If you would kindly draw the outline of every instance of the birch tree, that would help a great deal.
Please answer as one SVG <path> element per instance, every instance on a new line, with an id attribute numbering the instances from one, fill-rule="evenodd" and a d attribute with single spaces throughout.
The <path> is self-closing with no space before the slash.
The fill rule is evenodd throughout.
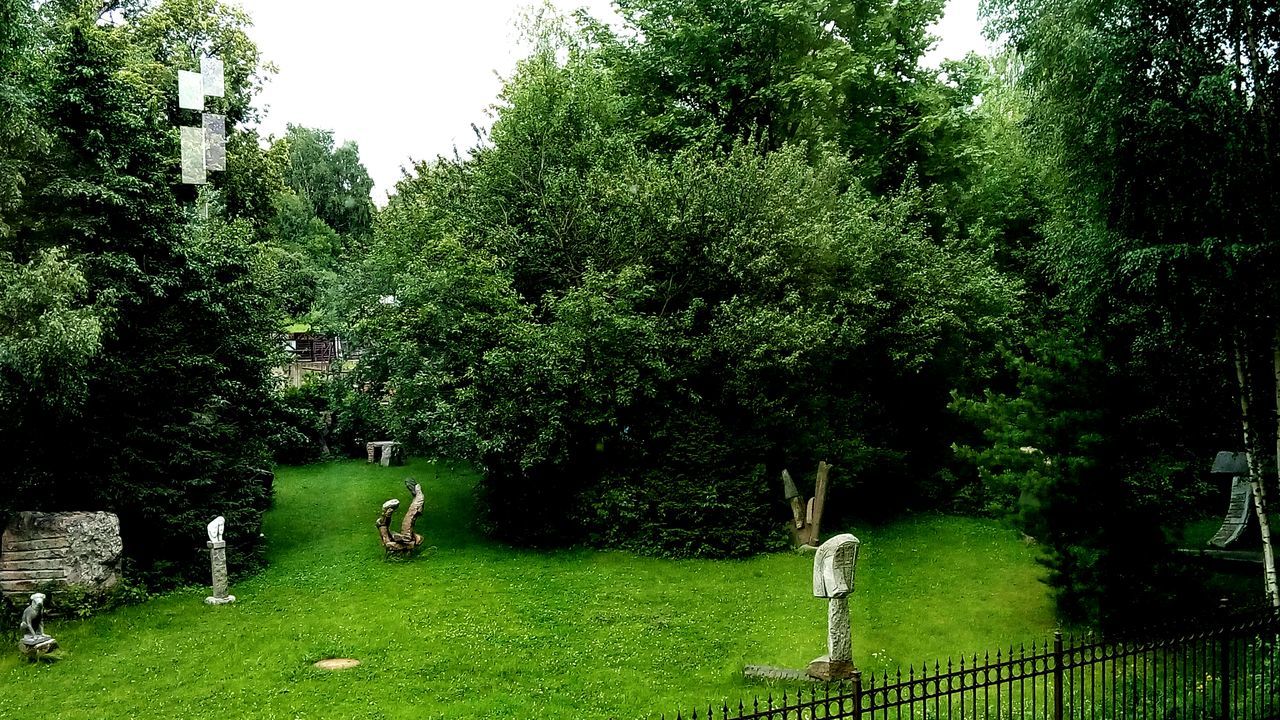
<path id="1" fill-rule="evenodd" d="M 1262 524 L 1267 596 L 1280 607 L 1266 515 L 1263 448 L 1276 427 L 1255 424 L 1258 380 L 1250 369 L 1272 365 L 1280 378 L 1280 343 L 1268 342 L 1280 329 L 1267 309 L 1276 305 L 1277 223 L 1280 218 L 1280 178 L 1275 139 L 1280 101 L 1280 74 L 1274 61 L 1280 51 L 1280 16 L 1266 4 L 1244 0 L 1191 0 L 1171 3 L 1152 0 L 991 0 L 987 5 L 994 32 L 1005 34 L 1025 63 L 1020 82 L 1033 98 L 1028 125 L 1036 144 L 1052 156 L 1063 183 L 1059 226 L 1049 234 L 1061 281 L 1085 295 L 1082 304 L 1104 315 L 1118 307 L 1134 308 L 1148 319 L 1199 338 L 1203 352 L 1219 355 L 1223 372 L 1233 375 L 1238 393 L 1240 432 L 1249 454 L 1257 513 Z M 1149 342 L 1162 336 L 1158 327 L 1134 342 Z M 1218 328 L 1233 328 L 1224 342 Z"/>

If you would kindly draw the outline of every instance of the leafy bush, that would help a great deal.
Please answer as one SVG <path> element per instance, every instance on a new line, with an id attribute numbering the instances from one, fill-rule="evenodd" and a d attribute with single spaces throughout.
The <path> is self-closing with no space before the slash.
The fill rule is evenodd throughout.
<path id="1" fill-rule="evenodd" d="M 809 469 L 823 458 L 854 472 L 839 478 L 838 497 L 865 510 L 913 496 L 946 454 L 942 431 L 921 432 L 921 417 L 945 416 L 946 390 L 966 371 L 978 376 L 995 338 L 1006 332 L 1017 289 L 992 269 L 984 254 L 960 241 L 934 238 L 927 219 L 938 199 L 911 180 L 888 198 L 875 198 L 862 188 L 854 162 L 810 148 L 738 143 L 728 150 L 696 146 L 669 155 L 651 152 L 634 140 L 610 75 L 590 51 L 572 48 L 564 65 L 545 47 L 510 82 L 488 145 L 466 160 L 422 164 L 377 219 L 373 247 L 343 291 L 354 338 L 365 349 L 355 381 L 386 402 L 386 420 L 394 437 L 436 455 L 471 459 L 486 470 L 480 489 L 487 524 L 505 539 L 534 543 L 590 542 L 670 555 L 738 556 L 776 546 L 786 515 L 778 477 L 782 468 Z"/>
<path id="2" fill-rule="evenodd" d="M 277 428 L 272 437 L 271 444 L 276 462 L 286 464 L 306 464 L 324 459 L 328 452 L 327 439 L 329 428 L 322 413 L 329 409 L 327 382 L 317 380 L 309 380 L 299 387 L 287 387 L 281 392 Z"/>
<path id="3" fill-rule="evenodd" d="M 268 435 L 274 410 L 269 369 L 275 364 L 274 305 L 264 286 L 253 227 L 246 222 L 190 210 L 193 190 L 177 183 L 174 164 L 173 77 L 161 45 L 178 34 L 197 44 L 218 33 L 228 54 L 227 96 L 216 101 L 232 126 L 245 114 L 257 55 L 238 25 L 227 26 L 224 6 L 211 3 L 209 18 L 184 17 L 164 3 L 150 4 L 121 24 L 99 23 L 98 9 L 80 2 L 44 5 L 38 15 L 40 47 L 20 54 L 22 74 L 0 66 L 0 104 L 17 97 L 38 111 L 31 118 L 43 140 L 12 165 L 5 145 L 0 165 L 17 170 L 22 190 L 0 236 L 0 346 L 21 348 L 20 357 L 0 350 L 0 444 L 8 453 L 0 466 L 0 517 L 14 510 L 108 510 L 118 514 L 132 578 L 158 588 L 205 576 L 207 563 L 201 562 L 206 524 L 217 515 L 226 516 L 237 571 L 261 564 L 260 522 L 270 500 Z M 217 193 L 206 187 L 202 199 L 217 208 Z M 24 300 L 24 287 L 44 289 Z M 9 93 L 11 78 L 24 84 Z M 187 21 L 200 27 L 173 27 Z"/>

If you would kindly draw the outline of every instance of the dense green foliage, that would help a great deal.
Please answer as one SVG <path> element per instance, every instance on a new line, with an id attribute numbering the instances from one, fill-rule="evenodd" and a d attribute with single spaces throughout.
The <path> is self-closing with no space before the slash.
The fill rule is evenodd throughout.
<path id="1" fill-rule="evenodd" d="M 957 405 L 987 430 L 989 443 L 969 453 L 986 476 L 1021 487 L 1029 531 L 1045 539 L 1061 607 L 1077 616 L 1128 623 L 1164 609 L 1186 610 L 1199 588 L 1169 553 L 1183 519 L 1203 502 L 1207 462 L 1218 449 L 1247 449 L 1267 467 L 1275 428 L 1271 370 L 1276 304 L 1274 229 L 1280 204 L 1275 133 L 1280 75 L 1271 62 L 1280 43 L 1278 18 L 1257 4 L 1233 2 L 1070 1 L 1004 0 L 991 3 L 994 30 L 1007 34 L 1016 56 L 1015 90 L 1001 98 L 1019 108 L 1017 128 L 1033 162 L 1023 167 L 1042 182 L 1025 267 L 1039 277 L 1044 308 L 1034 322 L 1044 330 L 1015 345 L 1017 384 L 994 389 L 982 402 Z M 1238 397 L 1243 392 L 1253 404 L 1248 437 L 1242 437 Z M 1244 371 L 1241 385 L 1235 382 L 1237 361 Z"/>
<path id="2" fill-rule="evenodd" d="M 13 449 L 0 468 L 0 516 L 17 508 L 103 507 L 121 512 L 131 556 L 150 577 L 172 580 L 192 565 L 200 523 L 223 513 L 251 551 L 267 492 L 257 474 L 269 458 L 306 463 L 390 435 L 422 453 L 474 462 L 485 526 L 509 542 L 620 547 L 669 556 L 738 557 L 783 544 L 780 470 L 807 479 L 820 459 L 834 464 L 829 520 L 931 508 L 1004 515 L 1040 544 L 1061 611 L 1073 618 L 1129 624 L 1198 599 L 1201 584 L 1172 553 L 1187 520 L 1222 500 L 1203 472 L 1214 450 L 1248 449 L 1273 486 L 1280 347 L 1277 223 L 1280 14 L 1244 0 L 990 0 L 990 31 L 1008 42 L 999 56 L 924 64 L 942 0 L 829 3 L 816 0 L 620 0 L 625 28 L 534 13 L 531 53 L 506 80 L 489 128 L 469 152 L 418 164 L 379 211 L 356 146 L 320 129 L 290 126 L 282 138 L 258 138 L 253 97 L 268 75 L 242 12 L 213 0 L 131 0 L 110 4 L 0 0 L 0 445 Z M 215 46 L 228 64 L 228 96 L 211 102 L 229 118 L 228 169 L 198 193 L 176 183 L 176 74 Z M 276 395 L 268 372 L 286 324 L 344 335 L 361 353 L 351 373 Z"/>
<path id="3" fill-rule="evenodd" d="M 278 291 L 283 310 L 290 318 L 306 320 L 310 324 L 334 326 L 335 319 L 328 317 L 325 310 L 327 292 L 335 283 L 336 273 L 345 254 L 363 244 L 371 230 L 373 207 L 370 197 L 372 182 L 359 160 L 358 147 L 352 141 L 335 148 L 332 132 L 290 125 L 284 136 L 275 140 L 265 154 L 268 161 L 279 174 L 280 187 L 273 191 L 273 214 L 265 229 L 279 283 Z"/>
<path id="4" fill-rule="evenodd" d="M 561 28 L 542 29 L 541 45 L 509 81 L 488 142 L 464 159 L 428 163 L 402 185 L 375 227 L 374 250 L 345 293 L 354 336 L 367 349 L 358 373 L 388 399 L 387 423 L 396 436 L 441 455 L 474 459 L 486 469 L 482 490 L 488 520 L 506 538 L 557 542 L 582 540 L 675 555 L 740 555 L 771 547 L 780 539 L 778 474 L 785 466 L 806 475 L 820 458 L 838 465 L 839 495 L 873 513 L 930 495 L 949 443 L 943 434 L 948 390 L 977 375 L 1016 311 L 1018 283 L 999 274 L 983 249 L 936 226 L 937 194 L 908 171 L 903 185 L 880 197 L 868 191 L 861 165 L 817 145 L 749 139 L 693 143 L 673 151 L 650 149 L 614 62 L 634 62 L 614 44 L 594 45 Z"/>
<path id="5" fill-rule="evenodd" d="M 201 603 L 208 587 L 186 589 L 80 622 L 62 613 L 46 625 L 64 646 L 61 663 L 29 666 L 16 652 L 0 653 L 0 709 L 17 718 L 42 713 L 65 720 L 117 715 L 222 719 L 231 707 L 237 718 L 315 717 L 388 718 L 520 717 L 524 718 L 649 717 L 699 701 L 749 699 L 763 688 L 744 683 L 741 668 L 754 662 L 798 667 L 811 660 L 826 630 L 825 604 L 810 593 L 811 555 L 776 553 L 743 561 L 669 560 L 581 549 L 534 553 L 487 539 L 472 526 L 474 471 L 414 460 L 408 467 L 385 469 L 359 461 L 280 469 L 276 505 L 265 517 L 268 569 L 232 584 L 237 603 L 214 609 Z M 860 666 L 868 673 L 956 652 L 1045 639 L 1056 621 L 1034 552 L 1014 531 L 991 520 L 925 515 L 889 524 L 854 528 L 863 541 L 853 625 Z M 372 523 L 377 506 L 388 497 L 403 497 L 406 474 L 423 481 L 427 507 L 416 525 L 430 547 L 410 561 L 384 560 Z M 362 665 L 336 674 L 310 666 L 328 657 L 356 657 Z"/>
<path id="6" fill-rule="evenodd" d="M 103 509 L 119 513 L 132 574 L 166 585 L 197 569 L 204 524 L 222 514 L 244 552 L 236 561 L 246 567 L 258 564 L 258 526 L 270 498 L 262 474 L 269 461 L 264 440 L 269 418 L 273 301 L 262 287 L 249 225 L 212 214 L 205 221 L 190 210 L 191 189 L 176 186 L 176 142 L 176 69 L 193 67 L 200 50 L 217 39 L 229 59 L 229 97 L 224 100 L 230 118 L 242 117 L 257 56 L 238 26 L 200 20 L 221 6 L 208 1 L 191 13 L 165 2 L 129 9 L 127 23 L 102 23 L 98 4 L 46 3 L 35 13 L 6 1 L 5 12 L 23 16 L 26 48 L 5 58 L 5 113 L 23 112 L 31 125 L 24 143 L 4 146 L 8 183 L 0 240 L 0 442 L 7 449 L 0 470 L 0 517 L 16 510 Z"/>
<path id="7" fill-rule="evenodd" d="M 999 2 L 989 5 L 994 28 L 1011 38 L 1007 54 L 926 68 L 919 62 L 940 4 L 635 0 L 619 4 L 633 33 L 619 33 L 582 16 L 576 29 L 546 18 L 534 28 L 535 50 L 507 82 L 489 136 L 466 157 L 421 164 L 375 223 L 372 251 L 346 282 L 343 302 L 353 335 L 368 349 L 359 376 L 393 434 L 435 454 L 473 459 L 485 470 L 481 498 L 492 528 L 512 539 L 591 542 L 675 554 L 736 554 L 770 547 L 782 509 L 775 477 L 783 466 L 804 474 L 820 458 L 836 463 L 832 506 L 872 515 L 925 504 L 1007 515 L 1042 544 L 1062 609 L 1071 617 L 1127 623 L 1192 601 L 1196 582 L 1170 552 L 1184 520 L 1217 501 L 1203 470 L 1213 452 L 1241 442 L 1230 350 L 1238 342 L 1246 364 L 1270 366 L 1271 227 L 1277 210 L 1273 174 L 1275 17 L 1223 2 L 1192 13 L 1190 4 Z M 1270 394 L 1271 382 L 1246 367 L 1246 393 Z"/>

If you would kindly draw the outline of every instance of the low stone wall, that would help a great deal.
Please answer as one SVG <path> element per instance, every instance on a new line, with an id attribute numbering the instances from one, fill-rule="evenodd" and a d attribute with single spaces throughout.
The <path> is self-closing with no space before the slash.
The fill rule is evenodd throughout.
<path id="1" fill-rule="evenodd" d="M 104 512 L 36 513 L 23 512 L 15 515 L 0 537 L 0 595 L 13 595 L 34 592 L 50 585 L 83 586 L 93 591 L 107 590 L 120 581 L 122 546 L 118 516 Z"/>

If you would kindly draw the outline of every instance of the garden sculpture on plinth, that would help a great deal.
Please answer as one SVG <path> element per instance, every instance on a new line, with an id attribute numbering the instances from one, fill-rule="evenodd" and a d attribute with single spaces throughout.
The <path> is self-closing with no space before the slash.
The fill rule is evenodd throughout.
<path id="1" fill-rule="evenodd" d="M 817 658 L 808 665 L 807 672 L 810 676 L 826 681 L 846 679 L 853 676 L 856 669 L 852 661 L 851 642 L 851 624 L 848 605 L 848 597 L 854 589 L 859 540 L 851 534 L 840 534 L 828 540 L 818 548 L 814 558 L 813 575 L 813 592 L 816 597 L 827 598 L 829 603 L 828 654 Z"/>
<path id="2" fill-rule="evenodd" d="M 423 537 L 414 532 L 414 525 L 424 506 L 425 500 L 420 484 L 411 477 L 404 482 L 406 487 L 414 498 L 402 520 L 400 532 L 391 532 L 390 527 L 394 512 L 399 508 L 400 500 L 392 498 L 384 503 L 376 524 L 381 541 L 387 554 L 410 554 L 423 543 Z"/>
<path id="3" fill-rule="evenodd" d="M 228 594 L 228 578 L 226 558 L 226 543 L 223 538 L 225 526 L 225 519 L 221 515 L 209 523 L 207 530 L 209 539 L 207 545 L 210 550 L 212 582 L 212 595 L 206 598 L 206 604 L 215 605 L 229 604 L 235 601 L 235 596 Z"/>
<path id="4" fill-rule="evenodd" d="M 45 594 L 35 593 L 30 596 L 30 604 L 24 611 L 21 617 L 20 628 L 22 635 L 20 646 L 21 652 L 30 659 L 35 660 L 59 647 L 56 639 L 44 633 L 43 620 Z"/>

